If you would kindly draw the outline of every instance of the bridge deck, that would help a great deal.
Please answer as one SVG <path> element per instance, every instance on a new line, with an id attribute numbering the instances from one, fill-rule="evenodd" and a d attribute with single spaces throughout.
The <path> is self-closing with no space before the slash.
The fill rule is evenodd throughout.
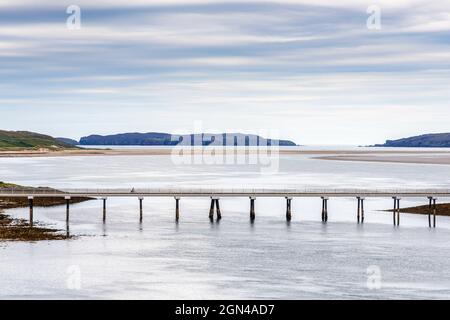
<path id="1" fill-rule="evenodd" d="M 38 197 L 137 197 L 241 197 L 395 197 L 450 197 L 450 189 L 249 189 L 222 189 L 200 188 L 164 188 L 142 189 L 138 188 L 134 189 L 130 188 L 124 189 L 68 189 L 54 190 L 48 189 L 2 188 L 0 191 L 0 197 L 25 197 L 29 196 Z"/>

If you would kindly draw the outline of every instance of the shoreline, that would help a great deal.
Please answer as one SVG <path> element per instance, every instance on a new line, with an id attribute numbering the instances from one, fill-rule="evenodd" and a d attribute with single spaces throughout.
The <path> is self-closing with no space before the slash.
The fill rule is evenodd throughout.
<path id="1" fill-rule="evenodd" d="M 37 223 L 31 227 L 26 219 L 21 219 L 13 218 L 4 211 L 9 209 L 20 208 L 25 208 L 29 206 L 27 197 L 16 198 L 6 197 L 0 197 L 0 243 L 5 242 L 19 241 L 26 242 L 33 242 L 47 240 L 67 240 L 73 238 L 73 236 L 66 234 L 62 234 L 63 230 L 46 227 L 45 224 Z M 53 198 L 36 198 L 34 203 L 35 207 L 51 207 L 63 205 L 66 203 L 64 198 Z M 91 200 L 90 198 L 72 198 L 69 203 L 73 204 Z"/>
<path id="2" fill-rule="evenodd" d="M 8 214 L 4 213 L 3 209 L 0 209 L 0 244 L 4 242 L 34 242 L 39 241 L 62 240 L 67 240 L 73 238 L 73 236 L 61 234 L 62 230 L 52 228 L 48 228 L 43 225 L 35 225 L 31 228 L 26 220 L 22 219 L 11 218 Z"/>
<path id="3" fill-rule="evenodd" d="M 399 155 L 395 156 L 385 155 L 379 156 L 375 154 L 369 155 L 339 155 L 329 156 L 313 157 L 313 159 L 333 161 L 368 162 L 383 163 L 411 164 L 420 164 L 443 165 L 450 165 L 450 153 L 442 153 L 432 152 L 433 157 L 424 157 L 429 153 L 415 152 L 415 154 Z"/>

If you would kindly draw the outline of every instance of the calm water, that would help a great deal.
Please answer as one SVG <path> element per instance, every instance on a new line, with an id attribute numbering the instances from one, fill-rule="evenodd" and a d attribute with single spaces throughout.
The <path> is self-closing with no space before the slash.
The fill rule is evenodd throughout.
<path id="1" fill-rule="evenodd" d="M 103 226 L 101 201 L 92 201 L 72 206 L 70 233 L 81 236 L 71 241 L 28 243 L 0 243 L 0 298 L 125 298 L 176 299 L 286 298 L 291 299 L 314 298 L 450 298 L 450 274 L 447 270 L 450 263 L 450 222 L 448 218 L 438 217 L 438 229 L 427 229 L 427 217 L 402 214 L 400 228 L 393 228 L 391 214 L 378 211 L 392 207 L 391 199 L 366 199 L 366 224 L 356 225 L 356 199 L 331 199 L 329 203 L 329 222 L 325 225 L 320 221 L 321 199 L 293 199 L 293 221 L 288 225 L 285 221 L 285 199 L 256 199 L 256 223 L 249 224 L 249 199 L 221 199 L 222 222 L 211 224 L 208 219 L 209 199 L 181 199 L 181 223 L 174 224 L 174 200 L 170 198 L 146 198 L 144 202 L 144 223 L 139 225 L 138 201 L 133 199 L 108 199 L 107 223 Z M 311 159 L 307 156 L 281 156 L 277 172 L 261 173 L 259 165 L 175 165 L 168 156 L 110 157 L 89 157 L 0 159 L 0 180 L 35 186 L 68 187 L 189 187 L 193 186 L 238 187 L 410 188 L 443 187 L 450 188 L 450 166 L 430 165 L 324 161 Z M 65 207 L 35 208 L 37 220 L 65 230 Z M 425 204 L 427 199 L 405 200 L 401 206 Z M 16 217 L 27 217 L 27 209 L 15 209 L 8 212 Z"/>

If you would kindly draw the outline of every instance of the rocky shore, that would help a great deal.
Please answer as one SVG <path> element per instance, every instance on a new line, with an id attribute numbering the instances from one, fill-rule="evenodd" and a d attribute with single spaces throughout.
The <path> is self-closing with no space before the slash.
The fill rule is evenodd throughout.
<path id="1" fill-rule="evenodd" d="M 19 208 L 24 208 L 28 207 L 28 198 L 4 197 L 0 197 L 0 242 L 5 241 L 31 241 L 54 240 L 63 240 L 68 239 L 71 237 L 57 229 L 49 228 L 39 223 L 30 228 L 29 221 L 22 219 L 16 219 L 12 218 L 3 211 L 6 209 Z M 65 204 L 66 199 L 62 198 L 49 197 L 47 198 L 34 198 L 34 207 L 51 207 Z M 72 203 L 78 203 L 90 200 L 90 198 L 73 198 L 69 201 Z M 11 187 L 20 188 L 20 186 L 0 182 L 0 188 L 7 188 Z"/>

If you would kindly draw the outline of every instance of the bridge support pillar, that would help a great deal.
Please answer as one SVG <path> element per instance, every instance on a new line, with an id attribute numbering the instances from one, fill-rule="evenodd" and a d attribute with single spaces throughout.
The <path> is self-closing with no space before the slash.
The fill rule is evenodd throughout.
<path id="1" fill-rule="evenodd" d="M 291 204 L 292 198 L 288 197 L 286 197 L 286 219 L 289 223 L 290 222 L 292 217 L 291 210 Z"/>
<path id="2" fill-rule="evenodd" d="M 219 203 L 219 198 L 216 198 L 215 200 L 216 204 L 216 208 L 217 220 L 221 220 L 222 216 L 221 218 L 221 213 Z"/>
<path id="3" fill-rule="evenodd" d="M 253 197 L 250 197 L 250 220 L 253 222 L 255 219 L 255 199 L 257 198 Z"/>
<path id="4" fill-rule="evenodd" d="M 393 225 L 396 226 L 396 219 L 397 203 L 397 199 L 396 197 L 392 197 L 392 198 L 394 201 L 393 216 Z"/>
<path id="5" fill-rule="evenodd" d="M 102 198 L 103 204 L 103 223 L 107 222 L 106 221 L 106 204 L 107 198 Z"/>
<path id="6" fill-rule="evenodd" d="M 322 201 L 322 222 L 327 222 L 328 220 L 328 200 L 330 200 L 326 197 L 321 197 Z"/>
<path id="7" fill-rule="evenodd" d="M 437 227 L 436 226 L 436 218 L 437 208 L 436 203 L 437 199 L 435 198 L 433 198 L 433 228 Z"/>
<path id="8" fill-rule="evenodd" d="M 361 198 L 359 197 L 357 197 L 358 204 L 357 205 L 357 222 L 360 223 L 360 214 L 361 202 Z"/>
<path id="9" fill-rule="evenodd" d="M 217 197 L 211 197 L 211 202 L 209 214 L 209 218 L 212 223 L 214 220 L 214 212 L 216 212 L 216 218 L 218 221 L 221 220 L 221 214 L 219 202 L 219 198 Z"/>
<path id="10" fill-rule="evenodd" d="M 209 218 L 211 222 L 213 221 L 214 217 L 215 204 L 215 200 L 212 196 L 211 198 L 211 201 L 209 214 Z"/>
<path id="11" fill-rule="evenodd" d="M 31 196 L 28 196 L 29 206 L 29 226 L 32 227 L 33 227 L 33 199 L 35 199 Z"/>
<path id="12" fill-rule="evenodd" d="M 140 223 L 142 223 L 143 219 L 143 199 L 145 198 L 141 197 L 140 197 L 138 198 L 139 202 L 140 218 Z"/>
<path id="13" fill-rule="evenodd" d="M 394 203 L 393 216 L 393 220 L 394 226 L 399 226 L 400 224 L 400 202 L 401 198 L 395 197 L 393 197 Z"/>
<path id="14" fill-rule="evenodd" d="M 180 205 L 179 203 L 180 199 L 179 197 L 175 197 L 176 206 L 175 207 L 175 219 L 177 223 L 179 221 L 180 211 Z"/>
<path id="15" fill-rule="evenodd" d="M 359 197 L 357 197 L 358 202 L 357 217 L 357 222 L 360 223 L 364 223 L 364 202 L 365 198 Z"/>
<path id="16" fill-rule="evenodd" d="M 70 196 L 66 196 L 65 198 L 66 202 L 66 222 L 68 225 L 70 218 L 70 202 L 71 198 Z"/>
<path id="17" fill-rule="evenodd" d="M 430 197 L 428 197 L 429 202 L 428 211 L 428 223 L 430 229 L 432 226 L 431 219 L 431 215 L 433 211 L 433 197 L 428 196 Z"/>

